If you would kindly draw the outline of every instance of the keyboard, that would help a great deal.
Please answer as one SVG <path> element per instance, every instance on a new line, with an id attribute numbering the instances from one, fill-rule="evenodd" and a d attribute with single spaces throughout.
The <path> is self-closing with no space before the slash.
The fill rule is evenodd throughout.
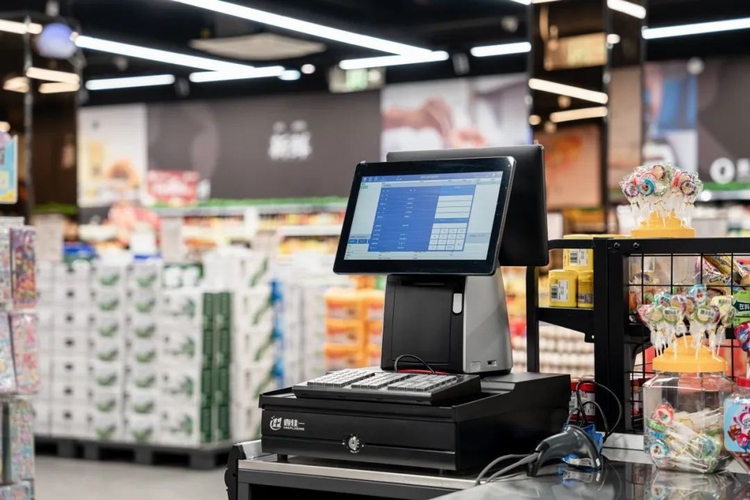
<path id="1" fill-rule="evenodd" d="M 452 374 L 448 375 L 403 373 L 356 369 L 350 369 L 332 372 L 325 375 L 293 386 L 292 391 L 297 398 L 334 399 L 404 403 L 439 404 L 455 398 L 476 395 L 481 392 L 480 379 L 475 375 Z"/>

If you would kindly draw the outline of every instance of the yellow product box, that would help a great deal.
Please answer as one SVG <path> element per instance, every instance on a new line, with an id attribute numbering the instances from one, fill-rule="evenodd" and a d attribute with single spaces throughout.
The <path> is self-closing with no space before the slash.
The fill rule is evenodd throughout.
<path id="1" fill-rule="evenodd" d="M 373 290 L 361 290 L 360 293 L 363 303 L 363 311 L 364 315 L 363 319 L 366 321 L 375 321 L 382 322 L 384 315 L 384 291 L 371 289 Z"/>
<path id="2" fill-rule="evenodd" d="M 366 360 L 364 350 L 362 347 L 335 345 L 326 345 L 325 350 L 325 362 L 326 370 L 330 371 L 364 367 Z"/>
<path id="3" fill-rule="evenodd" d="M 593 271 L 593 249 L 563 249 L 563 270 L 588 271 Z M 594 235 L 578 234 L 572 234 L 570 235 L 566 235 L 562 238 L 568 240 L 593 240 Z"/>
<path id="4" fill-rule="evenodd" d="M 372 366 L 376 367 L 381 365 L 381 349 L 380 345 L 369 344 L 367 350 L 367 355 L 368 359 L 367 366 Z"/>
<path id="5" fill-rule="evenodd" d="M 553 270 L 549 272 L 549 303 L 550 307 L 573 308 L 577 307 L 577 288 L 578 272 L 571 270 Z"/>
<path id="6" fill-rule="evenodd" d="M 578 271 L 577 296 L 577 307 L 580 308 L 592 309 L 594 306 L 594 275 L 593 271 Z"/>
<path id="7" fill-rule="evenodd" d="M 382 345 L 383 327 L 383 321 L 369 321 L 365 323 L 365 328 L 366 332 L 367 342 L 372 345 L 380 346 Z"/>
<path id="8" fill-rule="evenodd" d="M 344 320 L 326 319 L 326 342 L 329 344 L 344 345 L 363 346 L 366 342 L 365 324 L 360 320 Z"/>
<path id="9" fill-rule="evenodd" d="M 363 296 L 357 290 L 351 289 L 330 289 L 325 293 L 326 311 L 326 315 L 328 319 L 345 320 L 361 320 L 364 314 L 364 305 Z"/>

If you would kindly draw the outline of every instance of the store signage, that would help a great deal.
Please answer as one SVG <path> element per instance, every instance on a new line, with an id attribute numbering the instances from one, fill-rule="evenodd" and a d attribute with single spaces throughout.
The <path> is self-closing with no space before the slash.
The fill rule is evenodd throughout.
<path id="1" fill-rule="evenodd" d="M 198 187 L 200 179 L 198 172 L 188 171 L 173 171 L 151 170 L 147 172 L 147 194 L 149 203 L 171 206 L 183 206 L 195 204 L 198 199 Z"/>
<path id="2" fill-rule="evenodd" d="M 709 174 L 712 181 L 719 184 L 728 184 L 732 182 L 750 182 L 750 158 L 739 158 L 736 162 L 729 158 L 722 157 L 713 161 L 709 169 Z"/>
<path id="3" fill-rule="evenodd" d="M 334 67 L 329 70 L 329 91 L 332 93 L 348 93 L 379 89 L 383 87 L 385 82 L 385 72 L 384 68 L 357 69 L 349 70 L 344 70 L 337 67 Z"/>
<path id="4" fill-rule="evenodd" d="M 303 120 L 295 120 L 288 125 L 286 122 L 278 121 L 273 126 L 273 131 L 269 142 L 268 155 L 271 160 L 278 162 L 304 161 L 309 159 L 313 152 L 310 133 L 307 122 Z"/>
<path id="5" fill-rule="evenodd" d="M 18 167 L 18 137 L 16 136 L 9 140 L 7 134 L 0 132 L 0 204 L 15 204 L 18 199 L 18 179 L 17 175 Z"/>

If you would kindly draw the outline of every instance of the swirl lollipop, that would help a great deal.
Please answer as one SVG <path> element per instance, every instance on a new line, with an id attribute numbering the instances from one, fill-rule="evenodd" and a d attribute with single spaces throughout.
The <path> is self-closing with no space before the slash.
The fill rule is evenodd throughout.
<path id="1" fill-rule="evenodd" d="M 687 329 L 685 323 L 685 319 L 688 312 L 688 300 L 686 296 L 682 295 L 673 295 L 670 300 L 670 306 L 678 310 L 679 316 L 675 333 L 676 337 L 682 337 L 686 343 L 686 340 Z"/>
<path id="2" fill-rule="evenodd" d="M 663 318 L 664 318 L 662 306 L 654 304 L 643 304 L 638 309 L 638 313 L 641 320 L 650 330 L 650 339 L 652 345 L 658 354 L 660 354 L 665 343 L 662 327 Z"/>
<path id="3" fill-rule="evenodd" d="M 716 296 L 711 299 L 710 304 L 718 308 L 720 316 L 720 319 L 713 333 L 714 334 L 709 334 L 709 343 L 712 349 L 718 354 L 718 348 L 723 339 L 723 335 L 727 328 L 731 325 L 735 315 L 734 302 L 734 298 L 731 296 Z"/>
<path id="4" fill-rule="evenodd" d="M 721 320 L 721 314 L 719 308 L 715 306 L 707 304 L 703 304 L 697 308 L 695 314 L 697 326 L 697 331 L 698 335 L 693 339 L 693 346 L 696 350 L 696 359 L 697 359 L 700 347 L 703 345 L 703 340 L 707 332 L 708 333 L 715 332 L 716 329 Z M 710 342 L 715 344 L 715 334 L 711 336 Z M 714 345 L 710 345 L 712 352 L 716 346 Z"/>

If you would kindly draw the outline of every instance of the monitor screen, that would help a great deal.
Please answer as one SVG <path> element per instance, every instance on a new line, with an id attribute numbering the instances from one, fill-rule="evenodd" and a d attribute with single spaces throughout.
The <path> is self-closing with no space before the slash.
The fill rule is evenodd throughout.
<path id="1" fill-rule="evenodd" d="M 363 164 L 359 166 L 348 208 L 337 258 L 338 272 L 449 272 L 440 270 L 450 267 L 454 272 L 472 274 L 478 272 L 490 274 L 491 270 L 485 264 L 497 255 L 497 245 L 507 204 L 507 190 L 512 174 L 512 158 L 485 158 L 484 159 L 374 164 Z M 397 267 L 388 263 L 406 263 Z M 419 266 L 417 262 L 423 263 L 429 267 Z M 482 263 L 482 272 L 476 265 Z M 450 262 L 454 265 L 441 265 Z"/>

